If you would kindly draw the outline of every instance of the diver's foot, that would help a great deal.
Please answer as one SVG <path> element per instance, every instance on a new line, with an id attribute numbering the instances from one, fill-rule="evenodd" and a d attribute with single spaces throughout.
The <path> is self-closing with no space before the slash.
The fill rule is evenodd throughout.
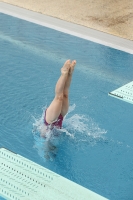
<path id="1" fill-rule="evenodd" d="M 67 60 L 64 64 L 64 65 L 61 69 L 61 74 L 68 74 L 70 67 L 70 60 Z"/>
<path id="2" fill-rule="evenodd" d="M 69 73 L 71 76 L 74 70 L 74 68 L 76 64 L 76 60 L 73 60 L 70 66 Z"/>

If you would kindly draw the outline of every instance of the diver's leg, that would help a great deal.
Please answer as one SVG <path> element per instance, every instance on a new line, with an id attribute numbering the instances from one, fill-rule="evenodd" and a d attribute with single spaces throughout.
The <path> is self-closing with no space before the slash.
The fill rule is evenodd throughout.
<path id="1" fill-rule="evenodd" d="M 55 89 L 55 97 L 48 108 L 47 107 L 46 114 L 46 120 L 48 124 L 50 124 L 58 118 L 61 112 L 63 101 L 63 93 L 65 85 L 68 75 L 68 74 L 70 67 L 70 60 L 67 60 L 64 65 L 61 69 L 61 75 L 57 82 Z"/>
<path id="2" fill-rule="evenodd" d="M 75 60 L 71 62 L 73 63 L 71 63 L 67 79 L 65 85 L 63 93 L 63 101 L 62 106 L 61 113 L 63 117 L 67 114 L 69 106 L 69 90 L 71 82 L 72 76 L 74 70 L 75 64 L 76 66 L 76 61 Z"/>

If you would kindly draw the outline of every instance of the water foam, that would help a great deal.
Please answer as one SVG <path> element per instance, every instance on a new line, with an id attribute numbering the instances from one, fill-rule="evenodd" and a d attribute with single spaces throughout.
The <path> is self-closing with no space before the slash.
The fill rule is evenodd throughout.
<path id="1" fill-rule="evenodd" d="M 72 113 L 75 109 L 76 105 L 74 103 L 73 105 L 69 107 L 69 110 L 63 121 L 63 127 L 62 129 L 58 129 L 54 128 L 51 132 L 49 129 L 45 139 L 40 137 L 40 132 L 43 126 L 45 126 L 44 123 L 44 115 L 46 107 L 46 105 L 43 109 L 43 112 L 41 117 L 37 118 L 33 117 L 34 119 L 33 128 L 34 142 L 34 146 L 37 150 L 39 155 L 44 158 L 44 157 L 48 157 L 51 158 L 51 152 L 55 154 L 57 153 L 53 152 L 53 148 L 57 147 L 61 144 L 63 137 L 67 136 L 68 140 L 73 140 L 74 144 L 76 142 L 80 143 L 85 142 L 87 142 L 92 145 L 96 145 L 96 143 L 100 140 L 104 140 L 106 132 L 108 132 L 105 130 L 100 128 L 96 122 L 90 117 L 86 117 L 85 115 L 76 114 L 72 114 Z M 61 137 L 55 137 L 55 132 L 58 132 L 58 136 L 60 135 Z M 45 155 L 46 151 L 48 155 L 48 156 Z"/>

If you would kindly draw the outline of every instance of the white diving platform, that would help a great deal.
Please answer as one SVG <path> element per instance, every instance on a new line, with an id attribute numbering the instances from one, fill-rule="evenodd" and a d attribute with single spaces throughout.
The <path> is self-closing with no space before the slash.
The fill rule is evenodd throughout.
<path id="1" fill-rule="evenodd" d="M 51 171 L 25 158 L 4 148 L 0 148 L 0 195 L 6 199 L 9 200 L 65 200 L 104 200 L 107 199 L 77 184 Z"/>
<path id="2" fill-rule="evenodd" d="M 133 81 L 129 83 L 113 91 L 107 94 L 111 96 L 127 102 L 133 104 Z"/>

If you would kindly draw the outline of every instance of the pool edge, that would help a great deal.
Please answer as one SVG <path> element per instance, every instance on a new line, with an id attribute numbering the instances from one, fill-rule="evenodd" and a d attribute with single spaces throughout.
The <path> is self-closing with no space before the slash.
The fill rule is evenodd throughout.
<path id="1" fill-rule="evenodd" d="M 106 198 L 76 183 L 75 183 L 68 179 L 36 163 L 24 157 L 9 150 L 4 148 L 0 148 L 0 170 L 2 173 L 0 180 L 0 195 L 3 195 L 4 198 L 13 199 L 18 199 L 19 196 L 21 200 L 22 199 L 31 199 L 32 194 L 34 200 L 38 197 L 42 200 L 45 196 L 47 200 L 48 199 L 54 199 L 54 196 L 55 197 L 61 200 L 66 198 L 66 195 L 69 200 L 72 199 L 80 199 L 83 197 L 84 200 L 89 198 L 91 200 L 107 200 Z M 8 174 L 6 173 L 8 170 Z M 33 186 L 33 191 L 32 189 Z M 52 190 L 52 195 L 51 193 Z"/>
<path id="2" fill-rule="evenodd" d="M 6 3 L 0 2 L 0 12 L 5 14 L 13 16 L 27 21 L 41 25 L 58 31 L 65 33 L 84 39 L 97 43 L 119 50 L 123 51 L 130 54 L 133 54 L 133 41 L 122 38 L 112 35 L 99 31 L 86 27 L 69 22 L 65 21 L 52 17 L 48 16 L 22 8 L 12 5 Z"/>

